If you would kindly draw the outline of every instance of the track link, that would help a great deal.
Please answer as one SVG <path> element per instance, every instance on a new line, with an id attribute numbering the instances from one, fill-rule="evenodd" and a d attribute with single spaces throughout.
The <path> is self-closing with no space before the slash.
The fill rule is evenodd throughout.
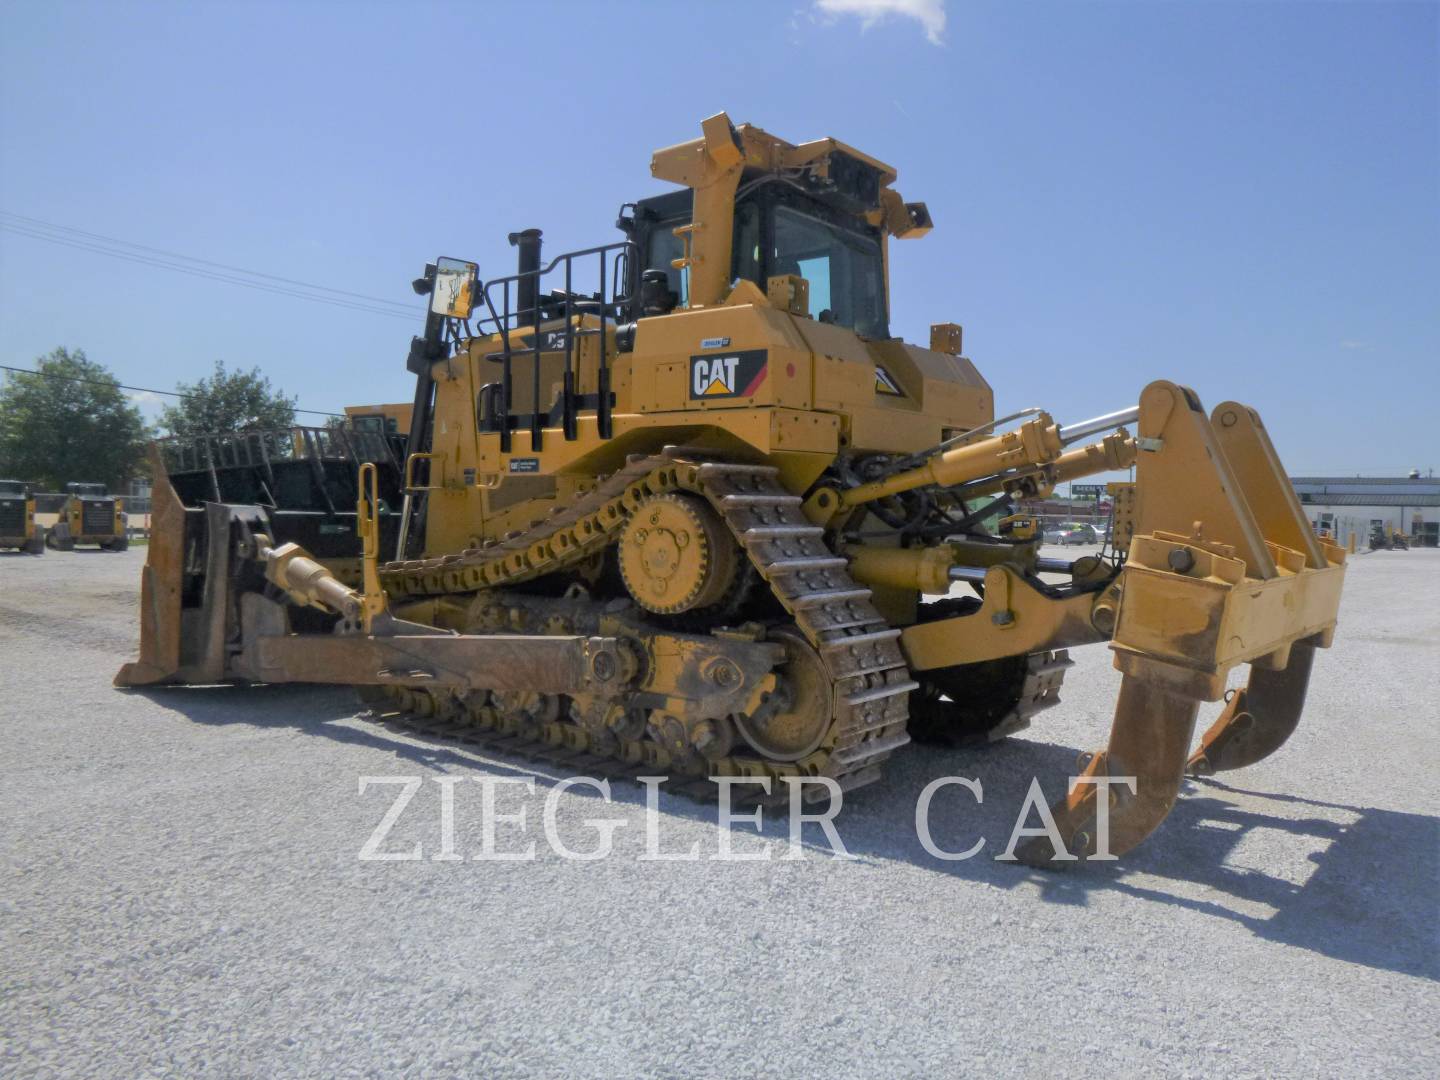
<path id="1" fill-rule="evenodd" d="M 486 593 L 578 565 L 615 541 L 630 515 L 649 496 L 679 490 L 702 496 L 713 506 L 804 638 L 817 651 L 829 680 L 831 723 L 819 748 L 796 763 L 768 760 L 746 746 L 719 758 L 677 758 L 652 737 L 625 738 L 612 732 L 596 732 L 576 722 L 562 702 L 558 717 L 515 717 L 491 700 L 460 701 L 441 692 L 403 689 L 388 692 L 399 713 L 380 717 L 426 735 L 482 745 L 492 750 L 616 778 L 679 772 L 665 787 L 686 795 L 709 799 L 718 788 L 706 776 L 745 776 L 772 780 L 771 800 L 789 796 L 783 777 L 828 776 L 846 791 L 879 780 L 883 761 L 907 742 L 908 696 L 915 687 L 899 647 L 898 634 L 872 605 L 870 591 L 851 579 L 845 559 L 836 555 L 801 511 L 801 499 L 785 490 L 774 467 L 694 459 L 671 449 L 660 455 L 635 458 L 576 501 L 526 531 L 488 545 L 441 558 L 392 563 L 381 568 L 382 583 L 395 598 Z M 607 703 L 638 709 L 625 699 Z M 816 784 L 806 794 L 823 796 Z"/>

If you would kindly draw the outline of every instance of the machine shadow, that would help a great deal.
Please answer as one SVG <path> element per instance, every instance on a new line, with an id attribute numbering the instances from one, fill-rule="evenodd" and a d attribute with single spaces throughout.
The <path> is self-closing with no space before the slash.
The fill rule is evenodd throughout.
<path id="1" fill-rule="evenodd" d="M 452 742 L 406 733 L 404 739 L 383 725 L 364 721 L 349 723 L 365 711 L 351 689 L 315 684 L 274 684 L 228 685 L 121 688 L 116 692 L 140 696 L 165 710 L 179 714 L 189 721 L 208 726 L 246 725 L 261 728 L 286 728 L 386 753 L 422 768 L 445 772 L 477 766 L 477 759 Z"/>
<path id="2" fill-rule="evenodd" d="M 1213 780 L 1188 782 L 1174 811 L 1156 834 L 1117 862 L 1080 864 L 1064 871 L 1040 871 L 995 858 L 1005 850 L 1035 776 L 1051 802 L 1063 795 L 1069 777 L 1078 774 L 1076 749 L 1015 738 L 1003 746 L 965 751 L 918 747 L 892 761 L 886 784 L 857 792 L 848 802 L 840 833 L 853 855 L 883 859 L 899 859 L 936 872 L 981 881 L 999 888 L 1033 887 L 1043 902 L 1084 905 L 1093 892 L 1110 891 L 1233 921 L 1261 937 L 1359 964 L 1440 981 L 1440 945 L 1435 936 L 1435 897 L 1440 894 L 1440 869 L 1433 857 L 1440 848 L 1440 818 L 1246 790 Z M 987 844 L 974 858 L 949 863 L 926 852 L 916 834 L 916 804 L 925 785 L 941 776 L 966 776 L 982 782 L 985 802 L 978 805 L 969 790 L 949 785 L 933 798 L 929 816 L 931 836 L 939 848 L 961 853 L 983 837 Z M 1282 832 L 1303 870 L 1286 874 L 1284 867 L 1260 866 L 1240 846 L 1260 829 Z M 1025 824 L 1038 827 L 1038 815 L 1032 810 Z"/>
<path id="3" fill-rule="evenodd" d="M 1076 748 L 1013 738 L 999 746 L 959 750 L 916 745 L 889 761 L 885 782 L 849 794 L 835 826 L 850 856 L 877 863 L 900 860 L 925 870 L 1007 889 L 1031 887 L 1040 902 L 1084 906 L 1093 892 L 1110 891 L 1235 922 L 1258 936 L 1349 962 L 1440 981 L 1440 949 L 1434 934 L 1434 903 L 1440 892 L 1440 818 L 1249 791 L 1211 780 L 1188 784 L 1175 810 L 1156 835 L 1117 862 L 1077 865 L 1065 871 L 1040 871 L 995 858 L 1005 851 L 1036 777 L 1049 803 L 1063 794 L 1068 777 L 1078 773 Z M 364 712 L 351 691 L 336 686 L 272 685 L 126 689 L 198 724 L 286 728 L 384 752 L 420 768 L 446 772 L 475 768 L 534 778 L 543 789 L 572 774 L 559 766 L 388 727 L 382 717 L 356 720 Z M 1313 869 L 1299 881 L 1233 859 L 1245 838 L 1258 830 L 1278 830 L 1307 852 Z M 948 862 L 926 851 L 917 831 L 916 806 L 925 786 L 940 777 L 964 777 L 981 782 L 983 800 L 957 784 L 944 785 L 934 794 L 927 818 L 934 847 L 959 854 L 983 839 L 984 847 L 972 858 Z M 659 808 L 666 816 L 716 822 L 716 807 L 663 792 Z M 790 827 L 784 806 L 766 810 L 761 835 L 783 845 Z M 640 784 L 614 781 L 611 794 L 617 804 L 643 805 L 646 791 Z M 820 827 L 808 825 L 803 836 L 811 858 L 828 858 L 831 848 Z M 1394 873 L 1397 853 L 1411 853 L 1413 870 L 1402 877 Z M 1039 823 L 1033 809 L 1024 824 Z"/>

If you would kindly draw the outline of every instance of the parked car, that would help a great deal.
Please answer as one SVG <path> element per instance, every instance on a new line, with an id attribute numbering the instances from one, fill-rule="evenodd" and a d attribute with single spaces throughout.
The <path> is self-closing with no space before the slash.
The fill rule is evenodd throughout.
<path id="1" fill-rule="evenodd" d="M 1070 545 L 1095 544 L 1099 542 L 1099 535 L 1095 527 L 1087 523 L 1071 522 L 1066 522 L 1059 525 L 1054 542 L 1061 545 Z"/>

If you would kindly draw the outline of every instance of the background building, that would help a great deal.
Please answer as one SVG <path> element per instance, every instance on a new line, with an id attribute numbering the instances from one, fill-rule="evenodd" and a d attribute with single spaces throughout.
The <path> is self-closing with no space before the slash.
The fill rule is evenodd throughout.
<path id="1" fill-rule="evenodd" d="M 1358 546 L 1364 547 L 1374 525 L 1378 523 L 1409 536 L 1413 545 L 1440 546 L 1440 478 L 1420 476 L 1416 470 L 1407 477 L 1292 477 L 1292 482 L 1313 525 L 1318 529 L 1326 529 L 1343 545 L 1353 533 Z"/>

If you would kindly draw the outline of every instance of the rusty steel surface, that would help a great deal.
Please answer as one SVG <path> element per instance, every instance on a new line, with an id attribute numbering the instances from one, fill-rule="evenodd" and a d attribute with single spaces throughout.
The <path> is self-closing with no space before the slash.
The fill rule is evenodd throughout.
<path id="1" fill-rule="evenodd" d="M 1111 786 L 1108 796 L 1081 782 L 1053 809 L 1061 843 L 1050 836 L 1032 838 L 1023 856 L 1035 865 L 1062 866 L 1075 857 L 1095 857 L 1098 813 L 1109 811 L 1110 854 L 1124 854 L 1160 825 L 1173 807 L 1184 774 L 1242 767 L 1273 753 L 1292 735 L 1299 723 L 1316 646 L 1328 646 L 1333 638 L 1345 570 L 1345 551 L 1314 538 L 1295 498 L 1280 497 L 1290 485 L 1254 411 L 1229 401 L 1215 413 L 1224 436 L 1212 425 L 1193 390 L 1157 381 L 1142 393 L 1138 420 L 1135 536 L 1118 585 L 1119 607 L 1112 648 L 1115 666 L 1124 673 L 1107 750 L 1093 756 L 1085 775 L 1124 778 L 1134 791 Z M 1232 668 L 1250 662 L 1249 687 L 1237 693 L 1192 758 L 1190 743 L 1200 703 L 1221 698 Z"/>
<path id="2" fill-rule="evenodd" d="M 151 534 L 141 575 L 139 660 L 124 665 L 113 679 L 116 686 L 138 686 L 158 683 L 174 677 L 181 667 L 181 583 L 183 568 L 185 536 L 185 509 L 170 483 L 167 470 L 158 444 L 151 444 L 149 458 L 153 473 Z"/>
<path id="3" fill-rule="evenodd" d="M 1133 778 L 1133 787 L 1116 781 L 1104 792 L 1094 783 L 1076 783 L 1067 797 L 1053 809 L 1063 848 L 1059 852 L 1047 837 L 1034 836 L 1016 852 L 1029 865 L 1053 867 L 1076 858 L 1123 856 L 1153 832 L 1171 812 L 1179 793 L 1200 702 L 1159 682 L 1127 674 L 1122 681 L 1107 749 L 1093 755 L 1080 777 Z M 1108 830 L 1101 830 L 1098 818 L 1103 809 L 1108 815 Z M 1099 852 L 1100 836 L 1108 834 L 1108 852 Z"/>
<path id="4" fill-rule="evenodd" d="M 359 636 L 295 635 L 259 638 L 254 642 L 253 673 L 259 681 L 428 686 L 465 689 L 528 690 L 549 693 L 567 693 L 613 686 L 613 679 L 597 679 L 595 669 L 618 671 L 615 640 L 574 636 L 533 636 L 492 634 L 455 636 Z"/>
<path id="5" fill-rule="evenodd" d="M 1237 689 L 1219 718 L 1203 735 L 1200 746 L 1189 759 L 1186 769 L 1190 774 L 1200 776 L 1241 768 L 1257 763 L 1278 750 L 1297 729 L 1304 706 L 1316 648 L 1314 641 L 1305 640 L 1291 646 L 1288 664 L 1279 671 L 1253 665 L 1246 686 Z"/>

